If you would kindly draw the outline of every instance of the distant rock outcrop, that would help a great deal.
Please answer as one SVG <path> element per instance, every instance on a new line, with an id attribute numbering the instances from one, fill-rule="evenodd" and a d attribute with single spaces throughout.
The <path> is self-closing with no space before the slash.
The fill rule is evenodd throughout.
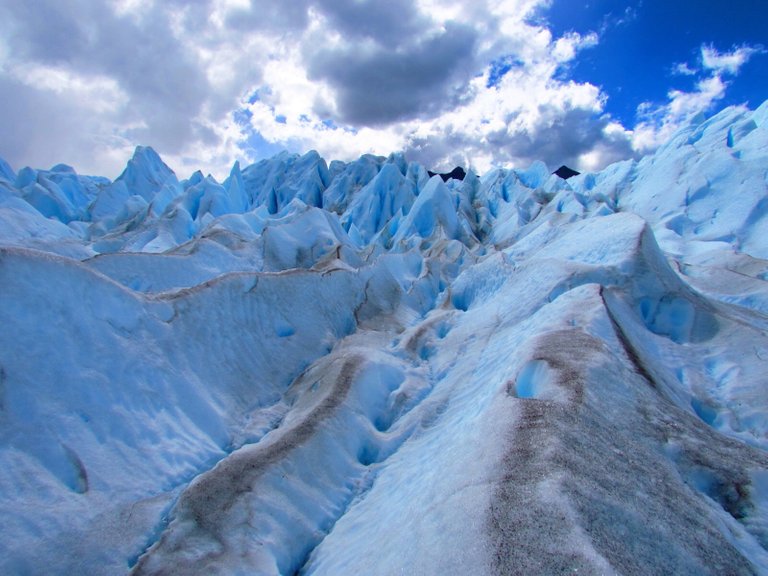
<path id="1" fill-rule="evenodd" d="M 580 172 L 574 170 L 564 165 L 560 166 L 557 170 L 552 173 L 558 176 L 563 179 L 566 180 L 572 177 L 580 174 Z"/>
<path id="2" fill-rule="evenodd" d="M 465 170 L 461 167 L 455 167 L 451 172 L 445 173 L 439 173 L 428 171 L 428 175 L 431 177 L 438 175 L 441 177 L 444 182 L 448 181 L 450 179 L 462 180 L 463 181 L 466 176 Z"/>

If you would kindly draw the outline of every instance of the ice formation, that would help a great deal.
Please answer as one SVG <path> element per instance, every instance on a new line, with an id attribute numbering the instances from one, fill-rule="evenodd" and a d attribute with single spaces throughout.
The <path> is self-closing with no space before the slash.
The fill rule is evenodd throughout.
<path id="1" fill-rule="evenodd" d="M 243 168 L 237 163 L 223 184 L 199 172 L 181 182 L 150 147 L 140 147 L 117 180 L 79 175 L 68 165 L 41 170 L 0 167 L 0 574 L 557 574 L 768 574 L 768 102 L 757 109 L 729 108 L 709 119 L 698 118 L 651 156 L 562 180 L 542 164 L 446 180 L 398 154 L 327 164 L 317 153 L 283 154 Z"/>

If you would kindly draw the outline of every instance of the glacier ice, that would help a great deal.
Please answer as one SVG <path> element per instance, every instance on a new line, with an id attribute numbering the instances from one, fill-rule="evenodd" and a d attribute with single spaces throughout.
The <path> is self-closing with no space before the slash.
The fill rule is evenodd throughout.
<path id="1" fill-rule="evenodd" d="M 768 288 L 768 102 L 753 112 L 740 106 L 691 122 L 652 155 L 562 180 L 542 164 L 445 180 L 399 154 L 329 164 L 316 153 L 278 155 L 246 167 L 236 162 L 223 184 L 199 172 L 180 180 L 153 149 L 140 146 L 117 180 L 79 175 L 71 166 L 17 170 L 0 160 L 0 336 L 0 571 L 4 574 L 553 574 L 768 574 Z"/>

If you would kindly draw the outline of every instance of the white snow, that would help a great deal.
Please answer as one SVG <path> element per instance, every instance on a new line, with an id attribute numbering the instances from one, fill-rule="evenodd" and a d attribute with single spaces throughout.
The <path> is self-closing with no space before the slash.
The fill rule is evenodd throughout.
<path id="1" fill-rule="evenodd" d="M 768 102 L 754 112 L 738 107 L 692 122 L 652 155 L 563 181 L 542 164 L 444 182 L 398 154 L 328 164 L 313 151 L 302 156 L 285 153 L 233 171 L 223 184 L 198 172 L 181 181 L 150 147 L 140 147 L 114 183 L 61 165 L 45 170 L 0 165 L 0 571 L 6 574 L 735 574 L 768 574 L 768 287 Z"/>

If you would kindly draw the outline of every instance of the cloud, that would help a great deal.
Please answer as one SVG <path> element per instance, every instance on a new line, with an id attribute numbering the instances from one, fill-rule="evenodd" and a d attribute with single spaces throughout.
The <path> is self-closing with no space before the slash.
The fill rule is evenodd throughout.
<path id="1" fill-rule="evenodd" d="M 276 2 L 272 0 L 245 0 L 240 2 L 220 2 L 218 10 L 213 10 L 226 28 L 246 32 L 257 32 L 272 35 L 280 35 L 304 29 L 307 25 L 309 20 L 308 14 L 309 4 L 300 0 L 294 0 L 290 2 Z"/>
<path id="2" fill-rule="evenodd" d="M 672 70 L 673 74 L 683 76 L 694 76 L 698 74 L 698 70 L 690 67 L 688 63 L 677 63 Z"/>
<path id="3" fill-rule="evenodd" d="M 540 54 L 545 58 L 527 66 L 512 66 L 492 89 L 485 89 L 493 69 L 489 68 L 484 76 L 474 80 L 475 95 L 473 99 L 436 119 L 422 125 L 411 134 L 408 148 L 414 156 L 431 165 L 469 164 L 481 172 L 495 166 L 523 166 L 540 159 L 553 166 L 563 163 L 582 168 L 592 168 L 632 154 L 628 144 L 618 142 L 611 120 L 603 111 L 605 99 L 598 88 L 589 84 L 559 81 L 554 78 L 563 54 L 570 54 L 572 49 L 545 50 Z M 568 40 L 575 45 L 593 40 L 573 37 Z M 588 151 L 593 153 L 586 162 Z"/>
<path id="4" fill-rule="evenodd" d="M 173 7 L 133 6 L 138 10 L 146 10 L 138 19 L 127 13 L 125 5 L 120 6 L 124 11 L 111 9 L 106 3 L 78 1 L 66 4 L 48 0 L 33 3 L 8 1 L 0 12 L 2 31 L 13 48 L 3 63 L 2 72 L 5 79 L 3 100 L 23 109 L 22 94 L 34 94 L 39 106 L 37 113 L 51 122 L 47 127 L 36 121 L 30 137 L 35 141 L 48 139 L 44 152 L 52 154 L 47 163 L 55 161 L 53 155 L 64 157 L 75 144 L 87 155 L 90 151 L 99 153 L 105 144 L 119 138 L 121 150 L 126 140 L 137 143 L 146 140 L 171 153 L 181 151 L 187 143 L 201 137 L 202 125 L 199 119 L 210 90 L 207 79 L 194 57 L 171 32 Z M 67 109 L 71 118 L 82 119 L 82 124 L 76 125 L 70 120 L 53 118 Z M 10 89 L 13 80 L 26 86 L 25 90 Z M 15 154 L 14 141 L 5 141 L 11 147 L 10 156 Z"/>
<path id="5" fill-rule="evenodd" d="M 55 71 L 49 71 L 46 89 L 30 85 L 17 79 L 0 76 L 0 94 L 13 94 L 14 98 L 5 98 L 2 111 L 3 119 L 0 123 L 0 142 L 4 144 L 0 153 L 16 169 L 29 165 L 46 168 L 60 162 L 76 166 L 84 173 L 118 175 L 132 151 L 131 143 L 114 127 L 121 119 L 109 111 L 112 102 L 119 106 L 123 97 L 110 81 L 95 79 L 91 82 L 83 82 L 58 93 L 60 78 L 55 80 Z M 94 104 L 95 113 L 82 106 L 84 99 Z M 40 68 L 31 74 L 28 80 L 46 71 Z"/>
<path id="6" fill-rule="evenodd" d="M 539 158 L 552 164 L 566 162 L 596 166 L 632 154 L 626 134 L 622 143 L 608 128 L 611 121 L 603 112 L 605 97 L 596 86 L 557 79 L 560 71 L 582 51 L 598 43 L 597 36 L 571 33 L 555 40 L 546 28 L 528 23 L 525 16 L 541 3 L 528 2 L 451 3 L 435 0 L 420 3 L 420 9 L 402 10 L 403 21 L 396 51 L 383 46 L 378 28 L 359 27 L 360 34 L 353 40 L 330 32 L 332 19 L 318 7 L 303 37 L 299 49 L 265 66 L 264 88 L 257 99 L 246 104 L 252 130 L 269 141 L 318 149 L 323 156 L 347 159 L 366 152 L 384 154 L 402 148 L 408 157 L 436 168 L 448 168 L 455 163 L 471 165 L 482 171 L 494 165 L 525 165 Z M 418 34 L 413 33 L 411 22 L 418 22 Z"/>
<path id="7" fill-rule="evenodd" d="M 688 76 L 699 76 L 692 91 L 672 89 L 667 93 L 668 99 L 666 103 L 659 105 L 648 103 L 641 104 L 638 110 L 639 121 L 634 129 L 632 137 L 633 148 L 640 153 L 645 153 L 656 148 L 664 142 L 677 130 L 699 114 L 711 110 L 714 105 L 725 96 L 729 81 L 726 77 L 738 75 L 740 69 L 753 55 L 765 52 L 760 46 L 753 47 L 747 46 L 735 47 L 729 52 L 719 52 L 713 46 L 703 45 L 700 49 L 700 67 L 692 68 L 686 63 L 677 64 L 674 69 L 676 73 Z"/>
<path id="8" fill-rule="evenodd" d="M 553 166 L 563 163 L 592 170 L 635 153 L 642 137 L 620 126 L 605 112 L 606 96 L 596 85 L 569 80 L 566 73 L 579 54 L 600 42 L 598 34 L 553 36 L 546 25 L 533 18 L 550 0 L 295 0 L 286 4 L 265 0 L 73 0 L 69 2 L 7 0 L 0 5 L 0 96 L 5 104 L 0 125 L 0 153 L 16 167 L 28 164 L 44 167 L 63 160 L 82 170 L 116 176 L 135 145 L 152 145 L 184 177 L 196 167 L 225 177 L 233 161 L 249 162 L 282 146 L 301 153 L 313 147 L 328 159 L 351 160 L 364 153 L 386 154 L 403 149 L 408 157 L 440 170 L 460 162 L 483 171 L 495 165 L 520 166 L 540 158 Z M 710 80 L 693 94 L 671 93 L 667 107 L 646 110 L 649 141 L 676 122 L 675 110 L 687 104 L 701 106 L 719 97 L 715 79 L 734 73 L 751 55 L 749 47 L 723 54 L 702 48 L 701 68 L 708 71 Z"/>
<path id="9" fill-rule="evenodd" d="M 354 44 L 369 39 L 385 49 L 397 50 L 410 39 L 420 37 L 431 24 L 430 19 L 419 10 L 418 4 L 409 0 L 390 0 L 386 2 L 378 0 L 320 0 L 315 6 L 315 15 L 322 15 L 328 28 L 333 30 L 343 38 L 352 40 Z"/>
<path id="10" fill-rule="evenodd" d="M 713 71 L 716 74 L 729 74 L 734 75 L 738 74 L 740 68 L 754 55 L 765 51 L 760 47 L 755 47 L 745 46 L 734 48 L 731 52 L 721 53 L 711 46 L 701 46 L 701 62 L 704 69 Z"/>
<path id="11" fill-rule="evenodd" d="M 340 46 L 313 51 L 306 59 L 308 76 L 311 80 L 325 82 L 334 91 L 337 119 L 345 124 L 370 127 L 416 118 L 432 117 L 459 104 L 472 73 L 472 61 L 477 32 L 466 25 L 450 23 L 439 33 L 407 43 L 395 50 L 375 44 L 369 46 L 346 42 Z"/>

